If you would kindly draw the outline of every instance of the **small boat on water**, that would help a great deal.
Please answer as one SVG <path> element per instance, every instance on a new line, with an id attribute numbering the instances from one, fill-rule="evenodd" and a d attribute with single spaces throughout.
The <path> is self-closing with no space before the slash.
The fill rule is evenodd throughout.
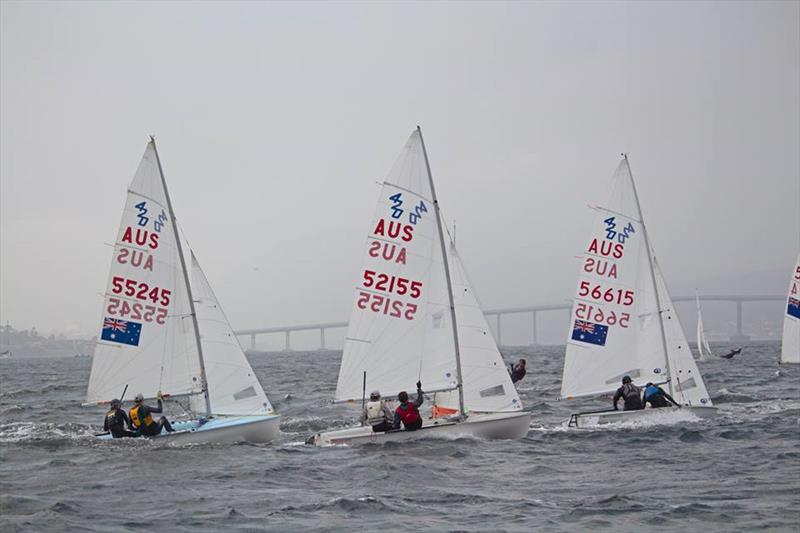
<path id="1" fill-rule="evenodd" d="M 800 364 L 800 255 L 799 253 L 796 262 L 791 278 L 787 295 L 786 310 L 784 317 L 781 356 L 780 363 Z"/>
<path id="2" fill-rule="evenodd" d="M 524 411 L 449 233 L 446 237 L 421 130 L 416 128 L 382 186 L 376 210 L 365 245 L 365 265 L 359 276 L 338 379 L 335 402 L 362 404 L 367 391 L 379 389 L 384 399 L 394 397 L 420 380 L 434 408 L 420 430 L 376 432 L 368 425 L 317 433 L 308 442 L 319 446 L 412 440 L 432 436 L 455 437 L 470 436 L 499 439 L 516 439 L 527 435 L 531 414 Z"/>
<path id="3" fill-rule="evenodd" d="M 669 295 L 647 232 L 627 156 L 623 156 L 610 187 L 611 197 L 606 207 L 592 207 L 596 213 L 591 235 L 582 257 L 577 289 L 572 308 L 560 398 L 570 400 L 577 398 L 607 395 L 620 387 L 623 376 L 629 376 L 635 385 L 642 388 L 649 382 L 660 386 L 680 404 L 684 412 L 688 410 L 698 417 L 712 417 L 716 412 L 693 357 Z M 574 427 L 639 419 L 678 409 L 678 407 L 657 409 L 588 411 L 573 413 L 567 423 Z"/>
<path id="4" fill-rule="evenodd" d="M 146 401 L 155 398 L 161 390 L 168 406 L 181 409 L 180 417 L 172 424 L 175 431 L 148 438 L 174 443 L 267 442 L 278 436 L 280 421 L 251 367 L 194 254 L 188 262 L 184 250 L 189 249 L 179 231 L 154 141 L 151 137 L 130 187 L 113 251 L 109 277 L 103 305 L 103 325 L 95 348 L 85 406 L 107 405 L 116 397 L 142 393 Z M 102 434 L 97 438 L 111 440 L 111 434 Z"/>

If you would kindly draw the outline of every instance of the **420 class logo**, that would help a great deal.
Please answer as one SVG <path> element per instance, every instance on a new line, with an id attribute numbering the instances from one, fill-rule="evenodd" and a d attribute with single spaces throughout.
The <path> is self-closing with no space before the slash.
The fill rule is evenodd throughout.
<path id="1" fill-rule="evenodd" d="M 392 212 L 391 216 L 395 219 L 400 219 L 404 213 L 404 209 L 402 209 L 403 202 L 402 197 L 402 193 L 397 193 L 389 197 L 392 202 L 391 210 Z M 420 200 L 419 204 L 409 211 L 409 222 L 414 225 L 416 225 L 417 221 L 421 218 L 423 214 L 428 212 L 427 208 L 424 202 Z"/>
<path id="2" fill-rule="evenodd" d="M 635 229 L 630 221 L 623 229 L 619 230 L 617 228 L 616 217 L 609 217 L 603 221 L 606 226 L 605 230 L 606 232 L 606 239 L 611 240 L 615 240 L 622 244 L 635 233 Z"/>

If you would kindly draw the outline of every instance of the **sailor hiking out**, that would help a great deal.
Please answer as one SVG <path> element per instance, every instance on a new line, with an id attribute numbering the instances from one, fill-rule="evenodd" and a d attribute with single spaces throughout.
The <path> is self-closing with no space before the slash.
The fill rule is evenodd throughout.
<path id="1" fill-rule="evenodd" d="M 618 410 L 618 401 L 623 398 L 625 411 L 643 409 L 644 406 L 641 397 L 641 388 L 633 384 L 630 377 L 626 375 L 622 380 L 622 386 L 618 388 L 613 398 L 613 406 L 614 410 Z"/>
<path id="2" fill-rule="evenodd" d="M 138 393 L 134 399 L 135 404 L 130 411 L 130 419 L 134 427 L 145 436 L 156 436 L 160 434 L 163 428 L 170 433 L 174 431 L 167 418 L 163 416 L 157 421 L 153 420 L 152 414 L 159 414 L 163 412 L 162 396 L 160 390 L 156 397 L 158 402 L 158 406 L 154 408 L 143 403 L 144 398 L 142 394 Z"/>

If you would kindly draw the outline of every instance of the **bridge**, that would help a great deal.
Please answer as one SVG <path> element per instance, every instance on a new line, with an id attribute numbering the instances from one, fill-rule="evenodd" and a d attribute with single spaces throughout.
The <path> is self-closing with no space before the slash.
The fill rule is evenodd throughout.
<path id="1" fill-rule="evenodd" d="M 325 334 L 326 330 L 341 328 L 346 328 L 349 323 L 345 321 L 261 328 L 238 330 L 233 333 L 240 337 L 250 337 L 250 349 L 255 351 L 257 335 L 283 333 L 285 337 L 284 350 L 291 351 L 291 332 L 318 330 L 320 335 L 320 349 L 326 349 Z M 532 344 L 536 345 L 538 341 L 538 317 L 542 312 L 563 311 L 570 313 L 572 302 L 546 305 L 491 309 L 484 311 L 486 318 L 495 317 L 496 323 L 495 335 L 497 344 L 502 346 L 502 317 L 507 315 L 524 314 L 530 313 L 532 317 Z M 743 335 L 743 304 L 750 302 L 785 301 L 786 296 L 766 295 L 708 295 L 700 297 L 701 302 L 730 302 L 736 304 L 737 328 L 737 334 L 730 339 L 736 342 L 748 341 L 750 337 Z M 681 296 L 672 298 L 673 302 L 695 301 L 695 296 Z"/>

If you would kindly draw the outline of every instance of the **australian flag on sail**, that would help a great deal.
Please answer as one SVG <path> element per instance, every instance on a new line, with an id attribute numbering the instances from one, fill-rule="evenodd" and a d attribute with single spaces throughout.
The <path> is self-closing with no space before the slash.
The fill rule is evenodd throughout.
<path id="1" fill-rule="evenodd" d="M 608 330 L 608 326 L 602 325 L 580 320 L 575 320 L 572 335 L 572 340 L 589 343 L 600 346 L 605 346 Z"/>
<path id="2" fill-rule="evenodd" d="M 138 346 L 141 332 L 142 324 L 113 318 L 106 317 L 104 320 L 101 338 L 103 340 L 125 344 L 133 346 Z"/>
<path id="3" fill-rule="evenodd" d="M 787 314 L 796 318 L 800 319 L 800 302 L 797 298 L 789 297 L 788 302 L 787 310 Z"/>

